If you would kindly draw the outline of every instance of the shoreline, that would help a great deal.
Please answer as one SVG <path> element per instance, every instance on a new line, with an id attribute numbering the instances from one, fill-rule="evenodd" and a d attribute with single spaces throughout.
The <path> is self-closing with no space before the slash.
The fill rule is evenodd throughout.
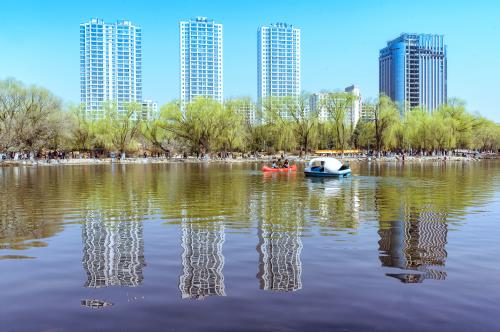
<path id="1" fill-rule="evenodd" d="M 219 164 L 236 163 L 270 163 L 273 157 L 269 156 L 264 158 L 208 159 L 189 158 L 185 159 L 181 158 L 154 158 L 150 157 L 146 158 L 127 158 L 124 160 L 118 160 L 110 158 L 94 159 L 62 159 L 40 160 L 6 160 L 0 162 L 0 167 L 29 167 L 38 166 L 42 167 L 51 166 L 66 166 L 97 165 L 128 164 L 174 164 L 179 163 L 200 164 L 215 163 Z M 405 157 L 404 161 L 396 157 L 381 157 L 377 158 L 371 157 L 353 157 L 337 158 L 342 161 L 352 163 L 396 163 L 401 164 L 406 163 L 411 164 L 415 163 L 456 162 L 475 162 L 485 160 L 493 160 L 498 159 L 498 156 L 475 158 L 456 156 L 446 157 L 446 161 L 442 156 L 413 156 Z M 297 156 L 288 156 L 287 158 L 292 162 L 298 164 L 304 164 L 313 157 L 301 158 Z"/>

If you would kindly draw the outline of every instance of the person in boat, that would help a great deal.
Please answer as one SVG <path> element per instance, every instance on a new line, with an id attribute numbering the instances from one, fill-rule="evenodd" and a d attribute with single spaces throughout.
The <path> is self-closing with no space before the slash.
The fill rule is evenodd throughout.
<path id="1" fill-rule="evenodd" d="M 273 169 L 278 168 L 277 163 L 276 165 L 276 161 L 273 160 L 272 166 L 271 166 Z"/>
<path id="2" fill-rule="evenodd" d="M 289 168 L 289 163 L 288 159 L 285 159 L 283 166 L 283 168 Z"/>
<path id="3" fill-rule="evenodd" d="M 281 159 L 282 158 L 278 158 L 277 164 L 277 168 L 283 168 L 283 163 Z"/>

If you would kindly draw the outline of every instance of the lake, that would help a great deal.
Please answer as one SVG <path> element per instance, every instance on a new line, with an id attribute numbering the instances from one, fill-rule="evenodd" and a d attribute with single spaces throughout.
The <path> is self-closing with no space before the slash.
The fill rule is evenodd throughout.
<path id="1" fill-rule="evenodd" d="M 0 322 L 2 331 L 145 331 L 334 331 L 338 330 L 411 331 L 416 330 L 492 331 L 500 328 L 500 161 L 391 164 L 362 163 L 352 165 L 353 176 L 341 179 L 306 179 L 301 172 L 286 174 L 262 174 L 259 163 L 104 165 L 0 168 Z"/>

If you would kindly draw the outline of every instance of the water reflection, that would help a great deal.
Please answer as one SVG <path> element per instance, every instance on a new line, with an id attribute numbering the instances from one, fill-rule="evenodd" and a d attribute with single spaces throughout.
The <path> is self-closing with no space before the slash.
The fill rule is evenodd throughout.
<path id="1" fill-rule="evenodd" d="M 295 174 L 276 174 L 271 178 L 265 178 L 263 193 L 259 196 L 254 197 L 255 201 L 255 212 L 257 216 L 257 231 L 258 243 L 256 248 L 259 255 L 258 272 L 256 276 L 259 281 L 259 288 L 263 290 L 288 292 L 302 289 L 302 267 L 300 255 L 303 247 L 301 239 L 306 210 L 306 200 L 295 200 L 291 195 L 281 190 L 275 190 L 285 185 L 292 193 L 300 190 Z"/>
<path id="2" fill-rule="evenodd" d="M 84 286 L 94 288 L 113 286 L 137 287 L 143 282 L 143 269 L 146 265 L 144 255 L 143 224 L 137 221 L 126 221 L 120 220 L 120 216 L 104 216 L 100 211 L 90 211 L 87 215 L 86 220 L 82 227 L 83 255 L 82 263 L 87 276 Z"/>
<path id="3" fill-rule="evenodd" d="M 376 232 L 370 226 L 364 229 L 368 241 L 378 247 L 379 260 L 387 275 L 408 283 L 422 282 L 427 279 L 446 280 L 447 233 L 450 223 L 460 224 L 460 218 L 471 213 L 470 208 L 489 202 L 498 185 L 498 163 L 483 162 L 468 166 L 456 163 L 438 167 L 422 165 L 393 166 L 383 165 L 360 165 L 353 169 L 354 177 L 343 179 L 305 179 L 300 173 L 263 175 L 257 172 L 258 165 L 136 165 L 0 169 L 0 262 L 25 259 L 25 263 L 52 248 L 36 249 L 51 244 L 50 239 L 64 229 L 64 223 L 81 223 L 83 250 L 82 264 L 86 275 L 85 287 L 129 286 L 134 287 L 143 284 L 144 253 L 143 222 L 176 224 L 181 229 L 182 265 L 178 288 L 183 298 L 201 298 L 225 295 L 223 247 L 227 231 L 258 237 L 249 239 L 253 248 L 257 242 L 258 259 L 251 264 L 260 289 L 274 291 L 295 291 L 302 288 L 302 236 L 324 237 L 346 233 L 355 236 L 364 224 L 379 226 Z M 342 241 L 356 240 L 345 236 Z M 26 255 L 18 254 L 25 249 Z M 172 228 L 162 230 L 169 233 Z"/>
<path id="4" fill-rule="evenodd" d="M 44 170 L 41 175 L 37 169 L 29 168 L 6 168 L 0 167 L 0 249 L 21 250 L 47 246 L 46 240 L 63 230 L 62 224 L 63 214 L 59 209 L 54 211 L 49 209 L 52 205 L 64 204 L 64 188 L 62 188 L 62 180 L 57 169 Z M 48 190 L 51 191 L 51 200 L 47 202 L 47 197 L 43 194 Z"/>
<path id="5" fill-rule="evenodd" d="M 447 241 L 447 234 L 448 226 L 446 223 L 446 214 L 443 212 L 437 212 L 430 209 L 426 211 L 411 212 L 406 215 L 400 220 L 392 222 L 389 227 L 384 226 L 379 229 L 378 233 L 380 237 L 379 243 L 380 259 L 383 267 L 393 267 L 408 271 L 400 273 L 388 273 L 385 275 L 399 279 L 402 283 L 422 283 L 425 279 L 444 280 L 447 275 L 444 269 L 445 262 L 447 255 L 445 248 Z"/>
<path id="6" fill-rule="evenodd" d="M 300 228 L 296 225 L 290 225 L 286 226 L 282 225 L 265 224 L 258 227 L 258 236 L 259 242 L 257 246 L 257 251 L 259 254 L 259 270 L 257 276 L 259 280 L 260 289 L 275 291 L 295 291 L 302 288 L 301 273 L 302 275 L 302 266 L 300 256 L 303 245 L 302 245 Z"/>
<path id="7" fill-rule="evenodd" d="M 223 271 L 224 265 L 224 257 L 222 251 L 223 244 L 225 240 L 224 225 L 222 221 L 218 221 L 207 223 L 196 223 L 184 221 L 181 226 L 182 232 L 182 244 L 183 251 L 181 257 L 183 270 L 179 280 L 179 287 L 182 298 L 201 299 L 210 296 L 226 296 Z"/>

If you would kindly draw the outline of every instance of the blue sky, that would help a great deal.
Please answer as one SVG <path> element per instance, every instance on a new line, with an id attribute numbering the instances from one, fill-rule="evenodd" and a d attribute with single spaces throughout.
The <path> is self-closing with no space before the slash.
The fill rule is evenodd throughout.
<path id="1" fill-rule="evenodd" d="M 75 1 L 22 1 L 0 0 L 0 79 L 14 77 L 28 84 L 37 84 L 48 88 L 67 102 L 79 102 L 79 24 L 93 17 L 98 17 L 110 22 L 120 19 L 129 19 L 143 28 L 143 96 L 163 103 L 179 97 L 179 49 L 178 22 L 183 19 L 199 16 L 210 17 L 224 25 L 224 97 L 256 96 L 256 34 L 258 26 L 275 22 L 286 22 L 302 28 L 302 89 L 309 92 L 341 89 L 353 83 L 359 84 L 364 98 L 375 98 L 378 93 L 378 52 L 388 41 L 403 32 L 437 33 L 445 35 L 445 42 L 448 46 L 448 95 L 465 99 L 471 111 L 476 111 L 500 123 L 500 104 L 498 100 L 500 69 L 500 1 L 424 0 L 406 1 L 402 0 L 300 1 L 291 0 L 285 1 L 224 1 L 220 0 L 202 1 L 187 0 L 179 1 Z"/>

